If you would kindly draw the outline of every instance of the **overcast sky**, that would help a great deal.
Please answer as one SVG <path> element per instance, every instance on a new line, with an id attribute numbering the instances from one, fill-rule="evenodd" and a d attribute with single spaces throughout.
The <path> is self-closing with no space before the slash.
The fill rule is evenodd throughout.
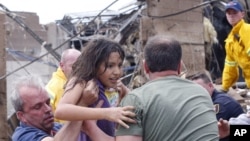
<path id="1" fill-rule="evenodd" d="M 88 11 L 102 10 L 116 0 L 0 0 L 0 3 L 7 7 L 9 10 L 13 11 L 34 12 L 39 16 L 41 24 L 45 24 L 53 21 L 62 19 L 64 15 L 68 13 L 72 13 Z M 122 7 L 136 0 L 119 0 L 109 9 L 113 10 L 117 10 Z"/>

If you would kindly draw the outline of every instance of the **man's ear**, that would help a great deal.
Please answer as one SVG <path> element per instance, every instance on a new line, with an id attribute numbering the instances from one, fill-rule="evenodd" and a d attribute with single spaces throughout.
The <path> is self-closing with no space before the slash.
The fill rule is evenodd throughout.
<path id="1" fill-rule="evenodd" d="M 21 121 L 23 122 L 27 122 L 26 121 L 24 117 L 24 113 L 21 111 L 17 111 L 16 114 L 17 118 Z"/>
<path id="2" fill-rule="evenodd" d="M 143 60 L 143 66 L 145 74 L 148 74 L 150 70 L 149 69 L 147 64 L 145 60 Z"/>
<path id="3" fill-rule="evenodd" d="M 60 68 L 63 68 L 63 64 L 64 63 L 60 62 L 59 63 Z"/>
<path id="4" fill-rule="evenodd" d="M 178 65 L 177 71 L 178 75 L 181 74 L 181 68 L 182 60 L 181 60 Z"/>
<path id="5" fill-rule="evenodd" d="M 213 83 L 208 83 L 209 88 L 214 88 L 214 87 Z"/>
<path id="6" fill-rule="evenodd" d="M 242 14 L 242 18 L 246 17 L 245 16 L 245 12 L 243 10 Z"/>

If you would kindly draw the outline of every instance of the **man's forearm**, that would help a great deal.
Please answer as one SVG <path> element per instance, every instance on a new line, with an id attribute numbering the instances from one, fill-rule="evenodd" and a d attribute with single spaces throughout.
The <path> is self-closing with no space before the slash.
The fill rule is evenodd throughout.
<path id="1" fill-rule="evenodd" d="M 88 126 L 87 128 L 88 128 L 86 132 L 89 137 L 90 137 L 92 141 L 115 141 L 115 138 L 106 134 L 96 125 L 92 124 L 92 126 Z"/>
<path id="2" fill-rule="evenodd" d="M 78 139 L 82 124 L 82 121 L 67 121 L 59 131 L 54 138 L 54 141 L 77 141 L 77 139 Z"/>

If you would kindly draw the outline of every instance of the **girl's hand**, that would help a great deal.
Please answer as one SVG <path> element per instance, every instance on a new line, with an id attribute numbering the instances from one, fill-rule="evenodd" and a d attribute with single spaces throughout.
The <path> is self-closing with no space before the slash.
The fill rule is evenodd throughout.
<path id="1" fill-rule="evenodd" d="M 104 116 L 106 120 L 112 121 L 118 123 L 126 128 L 129 128 L 129 126 L 124 122 L 135 123 L 137 122 L 133 119 L 135 117 L 135 113 L 131 111 L 135 110 L 133 106 L 124 106 L 126 107 L 121 107 L 107 108 L 103 109 L 105 110 L 104 114 L 105 114 Z"/>
<path id="2" fill-rule="evenodd" d="M 98 100 L 99 90 L 98 86 L 94 80 L 90 80 L 90 82 L 89 80 L 83 89 L 82 95 L 80 99 L 82 106 L 88 106 L 92 104 Z"/>
<path id="3" fill-rule="evenodd" d="M 117 83 L 117 90 L 119 94 L 119 104 L 121 100 L 121 99 L 129 93 L 130 89 L 123 84 L 121 80 L 118 80 Z"/>

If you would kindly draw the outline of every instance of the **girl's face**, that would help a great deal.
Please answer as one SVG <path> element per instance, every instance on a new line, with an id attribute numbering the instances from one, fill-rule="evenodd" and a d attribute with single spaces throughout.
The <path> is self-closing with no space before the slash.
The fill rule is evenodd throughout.
<path id="1" fill-rule="evenodd" d="M 98 78 L 104 86 L 104 87 L 109 88 L 116 88 L 117 83 L 118 79 L 122 76 L 122 61 L 123 61 L 120 57 L 119 53 L 117 52 L 112 52 L 109 57 L 108 60 L 107 68 L 105 72 L 104 73 L 105 67 L 105 62 L 103 61 L 98 70 Z"/>

